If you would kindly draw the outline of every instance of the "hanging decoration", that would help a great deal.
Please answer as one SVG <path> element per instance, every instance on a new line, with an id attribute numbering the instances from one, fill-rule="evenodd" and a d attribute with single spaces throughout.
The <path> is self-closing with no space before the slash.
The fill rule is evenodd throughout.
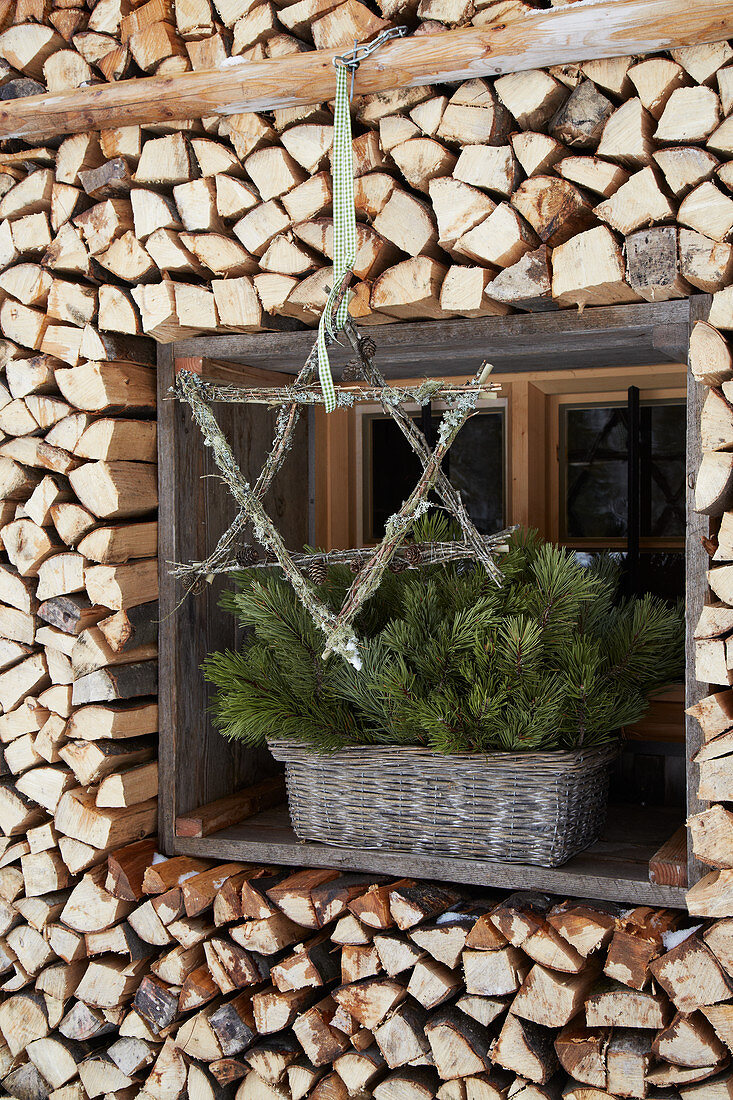
<path id="1" fill-rule="evenodd" d="M 292 443 L 292 434 L 301 408 L 326 401 L 324 393 L 311 385 L 313 351 L 293 386 L 275 390 L 210 384 L 191 372 L 181 371 L 176 378 L 175 394 L 186 402 L 240 511 L 206 562 L 176 568 L 178 576 L 207 575 L 241 566 L 241 562 L 231 560 L 231 548 L 246 526 L 251 526 L 257 542 L 283 571 L 304 605 L 325 636 L 324 658 L 333 651 L 360 668 L 359 643 L 352 624 L 361 608 L 378 587 L 383 574 L 405 543 L 415 521 L 429 508 L 428 495 L 435 490 L 445 511 L 457 521 L 463 536 L 464 550 L 444 548 L 427 553 L 427 560 L 446 560 L 450 557 L 474 557 L 497 583 L 501 577 L 493 556 L 504 546 L 508 532 L 486 537 L 477 532 L 458 493 L 442 470 L 443 459 L 464 423 L 473 414 L 479 399 L 496 393 L 498 386 L 487 381 L 491 367 L 484 364 L 471 382 L 458 386 L 436 381 L 413 388 L 391 389 L 373 361 L 375 347 L 371 339 L 361 337 L 350 318 L 344 327 L 358 361 L 368 401 L 377 397 L 385 413 L 393 418 L 421 462 L 422 474 L 412 493 L 386 524 L 385 535 L 377 546 L 361 552 L 364 560 L 337 615 L 322 603 L 304 570 L 306 562 L 289 551 L 261 502 Z M 274 443 L 254 488 L 247 482 L 210 406 L 218 402 L 254 402 L 280 406 Z M 446 404 L 433 450 L 403 405 L 407 399 L 425 404 L 437 398 Z M 361 396 L 359 386 L 334 389 L 335 407 L 352 407 Z"/>
<path id="2" fill-rule="evenodd" d="M 388 30 L 372 42 L 334 60 L 337 72 L 333 162 L 334 222 L 334 276 L 314 347 L 291 386 L 267 388 L 212 384 L 185 370 L 178 373 L 173 393 L 187 404 L 238 507 L 237 515 L 206 561 L 174 566 L 173 573 L 191 582 L 249 564 L 278 565 L 325 637 L 324 658 L 335 652 L 359 669 L 362 662 L 354 622 L 361 608 L 378 588 L 385 570 L 471 557 L 498 583 L 501 577 L 493 556 L 505 546 L 508 530 L 490 537 L 481 536 L 470 519 L 460 495 L 443 472 L 442 463 L 460 429 L 475 410 L 480 397 L 495 396 L 499 387 L 487 381 L 491 367 L 484 363 L 472 380 L 460 386 L 432 379 L 414 387 L 390 387 L 374 362 L 375 344 L 360 335 L 348 313 L 349 289 L 356 250 L 356 238 L 348 77 L 353 77 L 360 61 L 389 38 L 406 33 L 401 27 Z M 293 434 L 303 408 L 321 403 L 329 413 L 337 408 L 349 408 L 359 401 L 377 402 L 396 423 L 422 465 L 422 474 L 410 496 L 386 523 L 384 538 L 374 549 L 345 552 L 355 577 L 338 613 L 331 612 L 315 591 L 316 578 L 334 557 L 295 554 L 288 550 L 262 502 L 292 444 Z M 248 484 L 210 406 L 219 402 L 257 403 L 279 408 L 272 448 L 254 485 Z M 429 508 L 428 496 L 433 490 L 462 531 L 463 541 L 426 545 L 408 544 L 413 523 Z M 334 386 L 326 348 L 344 331 L 357 358 L 352 370 L 358 384 Z M 408 401 L 423 406 L 437 399 L 446 404 L 433 449 L 404 406 Z M 254 547 L 241 547 L 242 534 L 248 526 L 265 552 L 265 561 L 260 563 Z"/>

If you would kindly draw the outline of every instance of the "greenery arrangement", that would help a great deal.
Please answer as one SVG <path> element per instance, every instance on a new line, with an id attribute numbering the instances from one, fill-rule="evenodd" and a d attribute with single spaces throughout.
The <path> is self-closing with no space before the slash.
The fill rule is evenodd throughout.
<path id="1" fill-rule="evenodd" d="M 322 660 L 322 636 L 286 578 L 276 571 L 247 570 L 236 576 L 234 589 L 222 601 L 247 630 L 242 650 L 213 653 L 204 664 L 205 676 L 217 689 L 213 712 L 222 734 L 255 746 L 270 738 L 290 738 L 323 752 L 355 745 L 400 744 L 427 747 L 438 752 L 523 751 L 574 749 L 613 741 L 620 727 L 640 719 L 653 689 L 681 677 L 684 665 L 683 612 L 651 596 L 625 601 L 617 599 L 618 567 L 607 557 L 583 567 L 572 553 L 544 542 L 531 532 L 515 533 L 501 562 L 503 584 L 498 588 L 484 570 L 459 563 L 386 574 L 380 588 L 361 612 L 356 626 L 363 641 L 360 672 L 335 655 Z M 322 601 L 337 609 L 353 579 L 348 567 L 331 566 L 318 589 Z M 421 519 L 415 540 L 436 541 L 450 536 L 445 519 L 435 512 Z"/>

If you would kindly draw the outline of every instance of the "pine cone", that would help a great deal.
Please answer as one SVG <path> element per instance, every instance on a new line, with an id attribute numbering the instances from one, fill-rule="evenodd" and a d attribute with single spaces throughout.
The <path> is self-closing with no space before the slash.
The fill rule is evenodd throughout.
<path id="1" fill-rule="evenodd" d="M 361 558 L 357 557 L 350 561 L 349 568 L 352 574 L 356 575 L 361 571 L 363 563 Z"/>
<path id="2" fill-rule="evenodd" d="M 341 380 L 346 383 L 351 383 L 359 381 L 362 376 L 360 365 L 352 360 L 346 363 L 342 371 Z"/>
<path id="3" fill-rule="evenodd" d="M 390 571 L 396 574 L 401 573 L 407 569 L 407 565 L 403 558 L 394 557 L 389 564 Z"/>
<path id="4" fill-rule="evenodd" d="M 419 547 L 413 544 L 409 544 L 404 547 L 402 553 L 404 561 L 409 565 L 418 565 L 422 559 L 422 553 Z"/>
<path id="5" fill-rule="evenodd" d="M 259 560 L 259 553 L 253 546 L 245 545 L 237 549 L 235 554 L 237 563 L 244 567 L 255 565 Z"/>
<path id="6" fill-rule="evenodd" d="M 328 568 L 326 562 L 322 559 L 315 559 L 308 564 L 307 571 L 309 577 L 314 584 L 321 585 L 327 581 L 328 577 Z"/>

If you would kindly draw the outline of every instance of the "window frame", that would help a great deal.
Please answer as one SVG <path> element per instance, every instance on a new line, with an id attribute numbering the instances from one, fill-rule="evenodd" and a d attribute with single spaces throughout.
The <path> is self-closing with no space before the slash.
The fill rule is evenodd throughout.
<path id="1" fill-rule="evenodd" d="M 563 444 L 562 411 L 568 408 L 625 406 L 627 402 L 626 391 L 609 391 L 603 393 L 565 394 L 553 394 L 548 399 L 548 424 L 547 457 L 550 476 L 548 488 L 551 500 L 556 503 L 550 514 L 551 521 L 548 536 L 551 540 L 569 548 L 583 550 L 624 549 L 628 539 L 621 537 L 569 537 L 563 534 Z M 686 404 L 685 375 L 680 371 L 681 383 L 680 387 L 648 387 L 639 391 L 639 402 L 677 403 Z M 642 536 L 640 540 L 641 548 L 646 550 L 661 549 L 684 549 L 685 535 L 666 538 Z"/>
<path id="2" fill-rule="evenodd" d="M 206 599 L 183 601 L 167 563 L 189 559 L 206 524 L 199 502 L 206 489 L 182 491 L 199 476 L 203 447 L 179 406 L 167 398 L 177 367 L 198 363 L 213 380 L 242 380 L 250 369 L 293 373 L 306 358 L 314 341 L 312 331 L 197 338 L 158 348 L 160 529 L 160 846 L 167 853 L 292 865 L 337 867 L 513 889 L 528 888 L 581 897 L 603 897 L 640 904 L 683 905 L 685 890 L 680 886 L 650 885 L 646 868 L 632 872 L 622 857 L 577 856 L 566 868 L 548 869 L 381 850 L 377 852 L 337 848 L 297 841 L 287 823 L 270 811 L 246 820 L 231 816 L 231 803 L 238 803 L 226 770 L 231 749 L 220 736 L 202 733 L 204 709 L 202 683 L 196 655 L 209 630 L 210 610 Z M 482 358 L 494 362 L 501 382 L 512 381 L 511 402 L 527 403 L 529 431 L 509 430 L 513 474 L 509 488 L 510 521 L 525 523 L 538 460 L 543 465 L 547 435 L 546 395 L 557 391 L 557 371 L 577 370 L 578 389 L 597 389 L 593 380 L 625 363 L 630 372 L 641 366 L 653 376 L 686 358 L 691 325 L 708 315 L 710 296 L 698 295 L 681 301 L 602 307 L 442 322 L 401 323 L 379 330 L 380 364 L 389 359 L 392 379 L 445 373 L 445 362 L 454 364 L 453 376 L 468 377 Z M 307 462 L 312 472 L 314 530 L 329 534 L 328 546 L 353 545 L 347 509 L 342 508 L 346 484 L 353 485 L 354 434 L 347 415 L 332 414 L 325 432 L 317 409 Z M 699 419 L 705 389 L 688 378 L 687 484 L 687 706 L 702 698 L 708 689 L 693 678 L 692 634 L 706 595 L 706 557 L 700 539 L 710 531 L 707 519 L 693 513 L 693 477 L 701 458 Z M 176 828 L 186 815 L 214 797 L 220 798 L 217 831 L 209 835 L 182 835 Z M 687 816 L 706 808 L 697 798 L 697 767 L 692 760 L 702 741 L 696 722 L 687 720 Z M 688 853 L 688 882 L 693 885 L 707 871 Z M 253 782 L 263 775 L 256 751 L 247 765 Z M 332 358 L 337 371 L 349 353 L 338 348 Z"/>

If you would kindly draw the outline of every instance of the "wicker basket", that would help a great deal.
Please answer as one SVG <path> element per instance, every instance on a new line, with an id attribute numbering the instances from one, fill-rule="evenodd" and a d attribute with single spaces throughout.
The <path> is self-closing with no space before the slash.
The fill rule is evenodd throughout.
<path id="1" fill-rule="evenodd" d="M 319 755 L 287 739 L 269 742 L 274 758 L 285 763 L 289 805 L 293 826 L 299 838 L 340 846 L 410 850 L 551 867 L 560 865 L 596 840 L 605 821 L 610 766 L 618 751 L 615 746 L 577 752 L 457 754 L 444 756 L 426 749 L 389 747 L 358 747 Z"/>

